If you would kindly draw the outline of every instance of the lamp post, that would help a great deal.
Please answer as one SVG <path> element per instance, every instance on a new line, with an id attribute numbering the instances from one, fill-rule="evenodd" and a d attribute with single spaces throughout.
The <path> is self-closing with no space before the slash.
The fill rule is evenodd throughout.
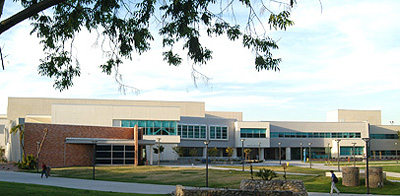
<path id="1" fill-rule="evenodd" d="M 280 165 L 281 163 L 281 142 L 278 143 L 279 147 L 279 155 Z"/>
<path id="2" fill-rule="evenodd" d="M 367 190 L 367 194 L 371 194 L 369 192 L 369 165 L 368 161 L 369 157 L 369 144 L 370 138 L 362 138 L 366 143 L 366 178 Z"/>
<path id="3" fill-rule="evenodd" d="M 311 147 L 312 143 L 308 143 L 309 149 L 309 160 L 310 168 L 312 168 L 311 159 L 312 158 Z"/>
<path id="4" fill-rule="evenodd" d="M 158 148 L 157 153 L 158 151 L 158 166 L 160 166 L 160 144 L 161 138 L 157 138 Z"/>
<path id="5" fill-rule="evenodd" d="M 258 161 L 260 161 L 261 157 L 261 142 L 258 142 L 259 151 L 258 152 Z"/>
<path id="6" fill-rule="evenodd" d="M 40 143 L 38 140 L 37 145 L 37 172 L 39 172 L 39 151 Z"/>
<path id="7" fill-rule="evenodd" d="M 244 143 L 245 139 L 241 139 L 242 145 L 242 171 L 244 171 Z"/>
<path id="8" fill-rule="evenodd" d="M 336 140 L 337 142 L 337 146 L 338 150 L 337 148 L 338 160 L 338 172 L 340 172 L 340 144 L 339 144 L 341 140 L 342 139 L 338 139 Z"/>
<path id="9" fill-rule="evenodd" d="M 206 187 L 208 187 L 208 144 L 211 143 L 207 140 L 208 141 L 204 141 L 204 143 L 206 146 Z"/>
<path id="10" fill-rule="evenodd" d="M 395 153 L 396 159 L 396 163 L 398 163 L 398 159 L 397 148 L 397 141 L 395 144 Z"/>
<path id="11" fill-rule="evenodd" d="M 328 145 L 328 162 L 330 162 L 330 151 L 331 153 L 330 148 L 330 143 L 326 144 Z"/>
<path id="12" fill-rule="evenodd" d="M 352 143 L 353 145 L 353 154 L 354 164 L 354 168 L 356 166 L 356 162 L 355 155 L 356 151 L 355 153 L 355 147 L 356 143 Z"/>
<path id="13" fill-rule="evenodd" d="M 302 147 L 303 143 L 300 143 L 300 161 L 303 161 L 303 152 Z"/>

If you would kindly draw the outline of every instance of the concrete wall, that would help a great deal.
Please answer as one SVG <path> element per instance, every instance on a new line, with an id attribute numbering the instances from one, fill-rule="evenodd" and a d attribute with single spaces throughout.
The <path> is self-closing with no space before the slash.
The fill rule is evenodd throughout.
<path id="1" fill-rule="evenodd" d="M 348 110 L 341 109 L 337 110 L 331 111 L 327 113 L 327 121 L 330 122 L 360 122 L 367 121 L 372 125 L 381 125 L 381 111 L 379 110 Z"/>
<path id="2" fill-rule="evenodd" d="M 397 139 L 372 139 L 370 142 L 370 149 L 374 151 L 394 150 L 396 149 L 395 143 L 397 143 L 397 147 L 399 152 L 400 152 L 400 141 Z M 400 130 L 400 126 L 398 125 L 389 125 L 381 126 L 371 125 L 370 128 L 370 134 L 397 134 L 397 130 L 398 132 Z"/>
<path id="3" fill-rule="evenodd" d="M 7 118 L 12 120 L 18 117 L 24 117 L 28 114 L 41 115 L 51 115 L 51 108 L 53 104 L 61 104 L 84 105 L 111 105 L 146 106 L 173 107 L 180 107 L 180 114 L 184 116 L 203 117 L 205 116 L 205 102 L 185 102 L 163 101 L 147 101 L 125 100 L 112 100 L 90 99 L 67 99 L 45 98 L 31 98 L 13 97 L 8 98 Z"/>
<path id="4" fill-rule="evenodd" d="M 206 111 L 206 117 L 208 118 L 212 118 L 214 117 L 219 118 L 223 118 L 236 119 L 238 121 L 242 121 L 243 119 L 243 113 L 241 112 L 231 112 L 215 111 Z"/>
<path id="5" fill-rule="evenodd" d="M 244 144 L 244 148 L 257 148 L 259 147 L 258 143 L 260 143 L 261 147 L 264 148 L 269 148 L 270 146 L 270 123 L 268 122 L 256 122 L 245 121 L 241 122 L 237 122 L 236 124 L 235 135 L 236 136 L 235 141 L 235 147 L 237 148 L 241 148 L 242 144 L 240 134 L 240 128 L 255 128 L 266 129 L 266 138 L 243 138 L 245 139 Z"/>
<path id="6" fill-rule="evenodd" d="M 341 138 L 339 139 L 346 140 L 345 144 L 350 143 L 348 146 L 352 146 L 351 144 L 353 142 L 357 142 L 361 145 L 362 140 L 360 139 L 369 137 L 368 127 L 368 123 L 364 122 L 346 123 L 322 122 L 280 122 L 274 121 L 270 123 L 270 132 L 300 132 L 304 133 L 311 132 L 326 132 L 330 133 L 337 132 L 335 133 L 346 132 L 357 132 L 361 133 L 361 138 Z M 300 147 L 300 143 L 303 143 L 303 147 L 307 146 L 308 143 L 311 142 L 313 147 L 327 147 L 329 142 L 332 148 L 332 141 L 336 138 L 272 138 L 270 143 L 271 147 L 279 147 L 278 142 L 281 142 L 283 147 Z"/>
<path id="7" fill-rule="evenodd" d="M 209 126 L 227 126 L 228 128 L 228 139 L 210 139 L 209 147 L 211 148 L 218 147 L 216 148 L 224 147 L 222 148 L 230 147 L 234 147 L 235 129 L 234 124 L 236 120 L 235 119 L 213 118 L 206 118 L 186 117 L 181 117 L 180 122 L 178 123 L 183 124 L 206 125 L 207 125 L 206 133 L 206 137 L 209 138 Z M 187 147 L 205 147 L 204 141 L 207 139 L 195 139 L 181 138 L 181 142 L 178 146 Z"/>
<path id="8" fill-rule="evenodd" d="M 54 104 L 52 107 L 52 124 L 61 124 L 82 125 L 105 126 L 112 126 L 116 123 L 115 120 L 131 119 L 138 120 L 166 120 L 179 121 L 180 117 L 180 108 L 178 107 L 137 106 L 127 106 L 105 105 L 68 105 Z"/>

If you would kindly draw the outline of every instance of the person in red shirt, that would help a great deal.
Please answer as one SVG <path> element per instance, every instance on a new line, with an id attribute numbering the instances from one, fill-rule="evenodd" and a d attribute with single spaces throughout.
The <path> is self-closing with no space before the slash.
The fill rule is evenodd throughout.
<path id="1" fill-rule="evenodd" d="M 46 173 L 47 167 L 46 165 L 43 161 L 42 163 L 42 167 L 41 178 L 43 178 L 43 174 L 45 174 L 46 178 L 48 178 L 47 171 Z"/>

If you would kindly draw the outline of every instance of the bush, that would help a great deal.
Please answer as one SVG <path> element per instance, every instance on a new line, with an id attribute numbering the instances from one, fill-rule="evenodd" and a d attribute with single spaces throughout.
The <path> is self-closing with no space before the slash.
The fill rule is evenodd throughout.
<path id="1" fill-rule="evenodd" d="M 270 181 L 272 178 L 277 177 L 277 175 L 275 171 L 268 169 L 262 168 L 257 174 L 256 172 L 256 176 L 260 177 L 264 180 Z"/>
<path id="2" fill-rule="evenodd" d="M 7 162 L 7 160 L 5 156 L 5 150 L 1 145 L 0 148 L 0 162 Z"/>
<path id="3" fill-rule="evenodd" d="M 17 165 L 19 169 L 27 169 L 29 170 L 36 169 L 37 163 L 36 157 L 35 157 L 32 155 L 27 155 L 24 161 L 16 163 L 16 165 Z"/>

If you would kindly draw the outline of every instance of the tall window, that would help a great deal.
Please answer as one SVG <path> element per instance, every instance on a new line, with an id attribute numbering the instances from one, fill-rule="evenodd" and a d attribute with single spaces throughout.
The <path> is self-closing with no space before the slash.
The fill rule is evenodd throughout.
<path id="1" fill-rule="evenodd" d="M 210 139 L 228 139 L 228 127 L 224 126 L 210 126 Z"/>
<path id="2" fill-rule="evenodd" d="M 201 139 L 206 139 L 206 126 L 204 125 L 185 125 L 179 124 L 178 127 L 178 135 L 180 135 L 182 139 L 183 138 L 196 139 L 196 138 Z"/>
<path id="3" fill-rule="evenodd" d="M 175 121 L 160 121 L 140 120 L 122 120 L 121 122 L 121 126 L 124 127 L 133 127 L 138 124 L 138 127 L 145 128 L 144 135 L 177 135 L 177 122 Z"/>
<path id="4" fill-rule="evenodd" d="M 249 128 L 241 128 L 240 131 L 240 137 L 243 138 L 265 138 L 266 136 L 266 129 Z"/>

